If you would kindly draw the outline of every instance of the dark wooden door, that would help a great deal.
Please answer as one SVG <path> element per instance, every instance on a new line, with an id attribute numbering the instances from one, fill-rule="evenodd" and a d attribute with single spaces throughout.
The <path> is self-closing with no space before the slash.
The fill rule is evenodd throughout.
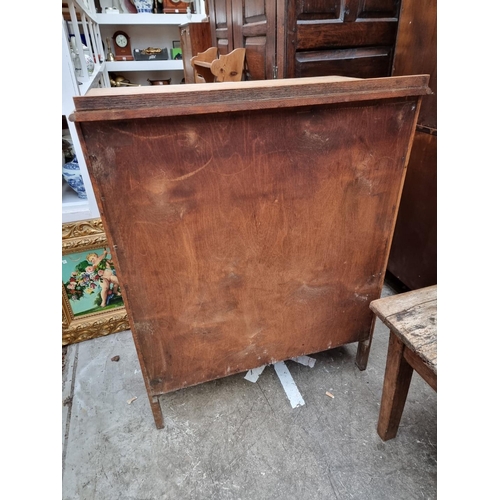
<path id="1" fill-rule="evenodd" d="M 393 71 L 392 76 L 419 74 L 429 74 L 429 86 L 432 90 L 432 94 L 425 96 L 422 100 L 418 121 L 418 125 L 432 130 L 437 128 L 437 0 L 403 0 L 394 59 Z"/>
<path id="2" fill-rule="evenodd" d="M 232 4 L 231 0 L 208 0 L 212 42 L 212 46 L 217 47 L 220 54 L 227 54 L 235 48 L 233 42 L 232 15 Z"/>
<path id="3" fill-rule="evenodd" d="M 279 44 L 277 34 L 277 0 L 210 0 L 209 6 L 212 29 L 212 44 L 218 48 L 220 54 L 226 54 L 236 48 L 246 48 L 246 61 L 245 80 L 262 80 L 283 77 L 283 64 L 278 65 L 278 58 L 283 56 L 283 43 Z M 283 41 L 283 23 L 281 21 L 280 40 Z"/>
<path id="4" fill-rule="evenodd" d="M 242 47 L 246 49 L 247 79 L 256 80 L 272 79 L 277 77 L 276 48 L 276 0 L 233 0 L 232 5 L 233 39 L 235 47 Z"/>
<path id="5" fill-rule="evenodd" d="M 389 76 L 391 74 L 393 53 L 396 40 L 400 0 L 289 0 L 287 14 L 286 52 L 287 56 L 285 73 L 287 77 L 300 77 L 334 75 L 364 78 Z"/>
<path id="6" fill-rule="evenodd" d="M 429 85 L 433 93 L 423 97 L 417 125 L 417 130 L 411 153 L 407 174 L 388 264 L 389 273 L 408 288 L 415 289 L 437 284 L 437 0 L 403 0 L 401 11 L 394 62 L 394 75 L 430 74 Z"/>
<path id="7" fill-rule="evenodd" d="M 437 283 L 437 136 L 418 130 L 415 135 L 398 214 L 388 265 L 388 270 L 392 276 L 411 290 L 422 288 Z"/>

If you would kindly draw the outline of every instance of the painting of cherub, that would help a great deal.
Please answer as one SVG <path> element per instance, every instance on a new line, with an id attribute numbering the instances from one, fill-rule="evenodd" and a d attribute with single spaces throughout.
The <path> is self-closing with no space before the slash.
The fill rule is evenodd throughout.
<path id="1" fill-rule="evenodd" d="M 104 248 L 103 250 L 80 252 L 63 256 L 63 282 L 66 294 L 72 310 L 75 317 L 80 315 L 98 312 L 124 306 L 119 282 L 110 252 L 108 248 Z"/>

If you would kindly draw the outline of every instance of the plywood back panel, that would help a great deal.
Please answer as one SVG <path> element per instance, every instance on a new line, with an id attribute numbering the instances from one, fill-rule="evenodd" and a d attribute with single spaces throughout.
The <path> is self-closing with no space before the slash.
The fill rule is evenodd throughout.
<path id="1" fill-rule="evenodd" d="M 391 77 L 380 81 L 366 82 L 362 99 L 355 96 L 358 82 L 311 77 L 302 97 L 292 92 L 297 81 L 242 82 L 207 92 L 207 111 L 215 100 L 224 103 L 224 89 L 254 95 L 247 111 L 240 102 L 221 106 L 218 112 L 199 112 L 206 85 L 183 86 L 183 91 L 194 98 L 174 117 L 171 108 L 180 107 L 174 92 L 166 88 L 149 99 L 138 90 L 113 94 L 128 103 L 124 111 L 104 98 L 109 90 L 74 100 L 78 107 L 73 119 L 77 122 L 93 184 L 124 289 L 125 301 L 149 394 L 157 395 L 266 364 L 369 338 L 372 315 L 368 303 L 380 296 L 394 224 L 421 95 L 428 91 L 424 77 L 402 77 L 398 92 Z M 147 106 L 164 98 L 163 112 L 160 105 L 147 117 Z M 323 85 L 323 98 L 318 98 L 318 85 Z M 273 106 L 281 95 L 281 107 Z"/>

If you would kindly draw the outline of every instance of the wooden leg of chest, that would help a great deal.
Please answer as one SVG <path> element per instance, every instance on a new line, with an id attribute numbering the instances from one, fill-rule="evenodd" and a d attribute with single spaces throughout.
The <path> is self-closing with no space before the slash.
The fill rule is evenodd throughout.
<path id="1" fill-rule="evenodd" d="M 358 343 L 357 353 L 355 362 L 357 367 L 362 371 L 366 369 L 370 351 L 375 324 L 376 320 L 376 316 L 374 316 L 372 320 L 370 331 L 370 335 L 369 335 L 368 339 L 360 341 Z"/>
<path id="2" fill-rule="evenodd" d="M 380 411 L 377 431 L 382 440 L 386 441 L 395 437 L 397 433 L 400 421 L 405 404 L 413 372 L 413 368 L 406 360 L 404 356 L 405 346 L 391 330 L 390 335 L 386 367 Z"/>
<path id="3" fill-rule="evenodd" d="M 150 396 L 150 403 L 152 411 L 155 424 L 158 430 L 164 428 L 164 423 L 163 416 L 161 408 L 159 401 L 158 396 Z"/>

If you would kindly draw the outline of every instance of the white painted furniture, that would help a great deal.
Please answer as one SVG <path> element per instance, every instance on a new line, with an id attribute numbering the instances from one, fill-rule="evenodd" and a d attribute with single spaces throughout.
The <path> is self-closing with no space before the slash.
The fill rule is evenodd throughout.
<path id="1" fill-rule="evenodd" d="M 180 40 L 179 26 L 187 22 L 199 22 L 205 18 L 204 0 L 195 1 L 197 11 L 202 14 L 192 14 L 190 21 L 186 14 L 98 14 L 94 0 L 68 0 L 67 14 L 68 20 L 62 19 L 62 116 L 67 118 L 74 110 L 73 97 L 85 94 L 92 87 L 110 87 L 109 72 L 117 73 L 134 82 L 143 85 L 149 85 L 148 79 L 171 79 L 172 84 L 178 84 L 184 76 L 182 60 L 150 61 L 122 61 L 106 62 L 107 38 L 111 38 L 115 31 L 120 30 L 127 32 L 131 38 L 132 47 L 142 48 L 163 46 L 171 48 L 173 40 Z M 99 213 L 85 162 L 74 125 L 67 120 L 88 198 L 87 200 L 79 199 L 74 191 L 62 179 L 62 223 L 73 222 L 99 217 Z M 71 56 L 71 49 L 68 41 L 70 35 L 79 32 L 85 35 L 85 40 L 91 40 L 92 44 L 87 44 L 95 61 L 95 68 L 92 74 L 87 73 L 81 38 L 75 37 L 82 69 L 82 75 L 76 77 Z"/>

